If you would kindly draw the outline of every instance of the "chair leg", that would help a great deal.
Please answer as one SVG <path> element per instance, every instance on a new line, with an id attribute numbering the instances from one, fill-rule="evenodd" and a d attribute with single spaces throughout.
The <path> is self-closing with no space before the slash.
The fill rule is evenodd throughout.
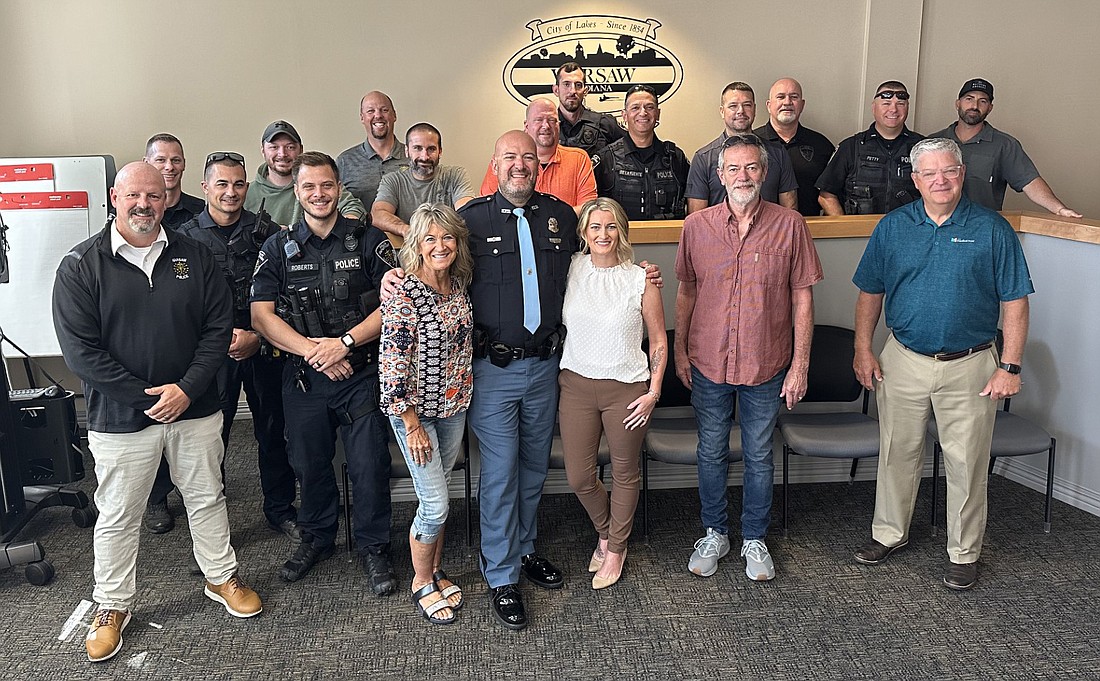
<path id="1" fill-rule="evenodd" d="M 353 545 L 351 521 L 350 492 L 350 479 L 347 462 L 342 464 L 344 527 L 345 531 L 346 549 L 349 554 L 353 552 Z"/>
<path id="2" fill-rule="evenodd" d="M 605 470 L 606 466 L 600 464 L 598 472 L 598 478 L 601 483 L 605 483 Z"/>
<path id="3" fill-rule="evenodd" d="M 1048 457 L 1048 467 L 1046 493 L 1045 512 L 1044 532 L 1050 533 L 1052 517 L 1052 502 L 1054 478 L 1055 462 L 1056 439 L 1052 437 Z"/>
<path id="4" fill-rule="evenodd" d="M 472 515 L 473 511 L 471 503 L 471 465 L 468 439 L 464 436 L 463 440 L 464 452 L 464 487 L 466 516 L 465 520 L 466 540 L 467 549 L 472 545 Z"/>
<path id="5" fill-rule="evenodd" d="M 942 450 L 939 441 L 934 441 L 933 448 L 933 465 L 931 485 L 931 533 L 934 537 L 938 532 L 938 512 L 937 514 L 938 500 L 939 466 L 940 457 Z"/>
<path id="6" fill-rule="evenodd" d="M 643 448 L 641 453 L 642 473 L 642 484 L 643 488 L 642 492 L 643 520 L 643 536 L 645 544 L 649 544 L 649 502 L 648 457 L 648 452 Z"/>
<path id="7" fill-rule="evenodd" d="M 783 462 L 782 485 L 783 498 L 782 513 L 782 533 L 785 539 L 788 535 L 789 478 L 789 461 L 790 447 L 784 442 L 783 449 Z"/>
<path id="8" fill-rule="evenodd" d="M 849 484 L 851 485 L 854 481 L 855 475 L 857 470 L 859 459 L 853 459 L 850 469 L 850 475 Z"/>
<path id="9" fill-rule="evenodd" d="M 988 471 L 988 475 L 991 476 L 993 475 L 996 457 L 991 455 L 989 463 Z"/>

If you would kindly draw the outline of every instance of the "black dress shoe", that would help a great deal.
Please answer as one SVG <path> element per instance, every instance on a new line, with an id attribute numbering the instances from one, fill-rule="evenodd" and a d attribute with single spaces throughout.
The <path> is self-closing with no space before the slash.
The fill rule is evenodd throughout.
<path id="1" fill-rule="evenodd" d="M 368 578 L 371 590 L 378 596 L 389 595 L 397 591 L 397 581 L 393 569 L 388 547 L 380 550 L 368 550 L 361 554 L 361 565 Z"/>
<path id="2" fill-rule="evenodd" d="M 167 507 L 167 501 L 156 503 L 149 503 L 144 515 L 143 522 L 148 531 L 155 534 L 162 534 L 171 531 L 174 527 L 174 521 Z"/>
<path id="3" fill-rule="evenodd" d="M 291 558 L 285 562 L 279 571 L 279 576 L 284 580 L 290 582 L 298 581 L 306 575 L 316 563 L 328 558 L 334 553 L 334 545 L 330 544 L 319 548 L 304 540 L 299 544 Z"/>
<path id="4" fill-rule="evenodd" d="M 537 586 L 548 589 L 559 589 L 563 587 L 564 581 L 561 571 L 544 558 L 535 553 L 524 555 L 521 562 L 522 572 L 531 582 Z"/>
<path id="5" fill-rule="evenodd" d="M 887 546 L 873 539 L 866 544 L 857 549 L 854 555 L 854 559 L 861 564 L 870 565 L 878 565 L 882 563 L 894 552 L 907 546 L 908 541 L 904 540 L 900 543 L 894 546 Z"/>
<path id="6" fill-rule="evenodd" d="M 959 563 L 949 562 L 944 572 L 943 581 L 948 588 L 955 590 L 969 590 L 975 585 L 978 577 L 977 563 L 957 564 Z"/>
<path id="7" fill-rule="evenodd" d="M 517 585 L 511 584 L 499 587 L 491 588 L 489 593 L 490 601 L 490 609 L 498 621 L 506 628 L 518 631 L 526 628 L 528 621 L 521 595 Z"/>
<path id="8" fill-rule="evenodd" d="M 301 531 L 295 519 L 288 519 L 278 523 L 273 522 L 269 520 L 267 524 L 271 529 L 284 535 L 290 539 L 295 543 L 301 542 L 302 538 Z"/>

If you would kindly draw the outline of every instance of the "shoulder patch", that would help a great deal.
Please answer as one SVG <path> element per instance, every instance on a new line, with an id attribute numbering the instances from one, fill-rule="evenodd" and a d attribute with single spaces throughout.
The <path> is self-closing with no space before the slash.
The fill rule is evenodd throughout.
<path id="1" fill-rule="evenodd" d="M 601 159 L 599 154 L 593 154 L 591 157 L 591 163 L 594 170 L 600 163 Z"/>

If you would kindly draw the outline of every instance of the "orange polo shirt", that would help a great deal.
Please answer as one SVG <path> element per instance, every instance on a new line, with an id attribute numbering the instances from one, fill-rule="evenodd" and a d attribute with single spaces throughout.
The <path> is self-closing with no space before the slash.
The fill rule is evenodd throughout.
<path id="1" fill-rule="evenodd" d="M 550 163 L 541 163 L 535 187 L 536 191 L 553 195 L 571 206 L 578 207 L 589 200 L 597 197 L 596 184 L 590 158 L 584 150 L 559 145 Z M 498 188 L 498 180 L 492 171 L 491 162 L 481 186 L 480 192 L 482 196 L 493 194 Z"/>

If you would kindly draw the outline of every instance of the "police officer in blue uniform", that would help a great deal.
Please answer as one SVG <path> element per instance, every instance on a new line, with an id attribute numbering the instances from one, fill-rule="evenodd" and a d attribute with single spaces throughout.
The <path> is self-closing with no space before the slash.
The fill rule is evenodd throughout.
<path id="1" fill-rule="evenodd" d="M 179 231 L 209 247 L 227 280 L 233 297 L 234 319 L 233 339 L 216 377 L 223 416 L 222 439 L 226 448 L 243 386 L 253 421 L 253 429 L 257 441 L 260 481 L 264 497 L 263 510 L 269 526 L 296 541 L 301 541 L 296 521 L 297 511 L 293 505 L 297 492 L 295 476 L 287 457 L 281 389 L 283 358 L 280 352 L 264 342 L 252 328 L 249 301 L 252 278 L 260 246 L 280 228 L 264 214 L 262 219 L 242 208 L 248 187 L 243 156 L 233 152 L 216 152 L 207 156 L 202 187 L 207 199 L 206 207 L 194 218 L 181 226 Z"/>
<path id="2" fill-rule="evenodd" d="M 571 255 L 577 250 L 576 215 L 572 207 L 552 196 L 533 191 L 539 167 L 535 143 L 525 132 L 514 129 L 497 140 L 491 167 L 500 184 L 496 193 L 470 201 L 458 211 L 468 225 L 475 266 L 470 292 L 475 323 L 474 396 L 467 418 L 480 443 L 481 467 L 479 490 L 481 534 L 481 568 L 490 588 L 490 608 L 502 626 L 518 630 L 527 626 L 527 616 L 518 585 L 521 572 L 536 586 L 555 589 L 563 586 L 562 572 L 535 552 L 536 514 L 547 472 L 557 406 L 559 361 L 564 333 L 562 307 Z"/>
<path id="3" fill-rule="evenodd" d="M 819 202 L 826 215 L 862 214 L 885 214 L 920 197 L 911 177 L 912 167 L 909 156 L 910 148 L 924 137 L 908 129 L 905 124 L 908 114 L 910 97 L 904 84 L 897 81 L 886 81 L 877 88 L 872 105 L 874 123 L 866 130 L 843 140 L 816 184 L 819 190 Z"/>
<path id="4" fill-rule="evenodd" d="M 655 90 L 647 85 L 636 85 L 627 90 L 623 113 L 628 135 L 596 152 L 592 157 L 599 195 L 614 199 L 622 205 L 630 221 L 684 219 L 686 211 L 685 191 L 690 165 L 683 151 L 674 143 L 658 139 L 654 131 L 659 121 L 660 111 Z"/>
<path id="5" fill-rule="evenodd" d="M 378 283 L 390 266 L 378 254 L 392 251 L 382 231 L 337 214 L 341 187 L 334 159 L 317 151 L 299 155 L 292 169 L 295 194 L 305 213 L 300 222 L 268 239 L 260 252 L 253 281 L 251 309 L 254 327 L 274 346 L 290 354 L 283 373 L 282 390 L 290 460 L 300 483 L 301 505 L 297 518 L 303 541 L 278 573 L 286 582 L 302 579 L 317 562 L 332 555 L 338 526 L 337 486 L 332 464 L 336 432 L 342 439 L 355 494 L 353 529 L 363 568 L 372 589 L 378 596 L 395 592 L 397 584 L 390 557 L 390 458 L 387 446 L 386 423 L 378 404 L 377 342 L 381 325 L 378 309 Z"/>

